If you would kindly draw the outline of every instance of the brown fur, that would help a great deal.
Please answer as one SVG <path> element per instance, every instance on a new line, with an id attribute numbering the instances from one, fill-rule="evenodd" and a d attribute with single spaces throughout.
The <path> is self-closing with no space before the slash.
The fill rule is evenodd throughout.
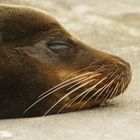
<path id="1" fill-rule="evenodd" d="M 22 113 L 33 103 L 37 100 L 39 95 L 60 83 L 79 74 L 90 71 L 94 72 L 99 68 L 104 65 L 112 65 L 108 67 L 103 71 L 101 76 L 98 76 L 96 80 L 86 86 L 82 89 L 77 90 L 74 94 L 69 95 L 50 111 L 48 114 L 52 114 L 57 113 L 59 109 L 65 105 L 68 101 L 78 95 L 84 90 L 95 84 L 110 72 L 115 70 L 115 69 L 119 68 L 116 74 L 120 75 L 123 71 L 121 78 L 125 81 L 123 91 L 125 90 L 130 80 L 131 74 L 130 65 L 126 62 L 120 58 L 112 55 L 92 48 L 86 45 L 80 41 L 76 39 L 71 35 L 54 19 L 46 13 L 41 11 L 30 8 L 4 5 L 0 5 L 0 111 L 0 118 L 7 118 L 28 117 L 41 116 L 62 97 L 67 94 L 67 87 L 61 89 L 53 93 L 49 96 L 36 104 L 28 111 L 26 113 Z M 69 107 L 64 108 L 62 112 L 66 112 L 78 110 L 80 105 L 90 97 L 95 91 L 91 93 L 81 102 L 77 101 Z M 104 92 L 96 102 L 94 98 L 85 105 L 84 108 L 90 108 L 96 105 L 101 103 L 105 97 Z M 58 45 L 71 46 L 62 50 L 58 50 L 54 51 L 48 47 L 51 45 Z M 90 67 L 84 71 L 79 72 L 72 75 L 71 74 L 88 66 L 94 62 L 98 63 Z M 103 82 L 97 89 L 97 90 L 104 86 L 107 83 L 115 77 L 108 77 L 108 79 Z M 120 88 L 115 96 L 121 95 L 121 86 Z M 111 86 L 114 88 L 117 83 L 115 83 Z"/>

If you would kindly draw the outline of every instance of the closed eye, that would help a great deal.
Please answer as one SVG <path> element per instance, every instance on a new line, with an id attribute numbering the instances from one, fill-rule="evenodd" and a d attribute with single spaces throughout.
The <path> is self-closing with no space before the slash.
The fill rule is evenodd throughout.
<path id="1" fill-rule="evenodd" d="M 68 50 L 72 48 L 72 46 L 68 44 L 60 43 L 51 43 L 53 44 L 49 44 L 48 46 L 53 52 L 60 53 L 64 53 L 68 51 Z"/>

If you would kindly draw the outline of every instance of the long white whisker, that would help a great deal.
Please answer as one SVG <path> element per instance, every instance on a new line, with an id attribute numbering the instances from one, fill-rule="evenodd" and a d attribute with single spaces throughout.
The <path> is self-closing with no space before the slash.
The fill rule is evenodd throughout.
<path id="1" fill-rule="evenodd" d="M 60 99 L 49 109 L 48 110 L 44 115 L 45 116 L 59 103 L 65 98 L 77 90 L 86 85 L 93 81 L 94 79 L 91 80 L 79 86 L 73 90 L 69 92 Z"/>
<path id="2" fill-rule="evenodd" d="M 120 87 L 121 87 L 121 83 L 119 82 L 118 81 L 118 86 L 112 98 L 112 99 L 116 97 L 117 94 Z"/>
<path id="3" fill-rule="evenodd" d="M 87 94 L 94 89 L 100 82 L 80 94 L 80 95 L 77 95 L 76 97 L 69 101 L 67 104 L 64 105 L 58 112 L 59 114 L 66 106 L 69 106 L 74 103 L 78 98 L 80 98 L 81 96 L 85 94 L 85 96 L 80 100 L 80 102 L 85 98 L 85 96 L 87 96 Z M 104 66 L 98 69 L 99 70 L 105 67 Z M 114 71 L 112 75 L 115 74 L 115 73 L 117 70 L 115 72 Z M 112 72 L 109 73 L 108 75 L 111 74 Z M 108 65 L 107 65 L 108 66 Z M 95 72 L 95 71 L 94 71 Z M 102 81 L 101 81 L 102 82 Z M 75 86 L 75 85 L 74 86 Z M 72 86 L 73 87 L 73 86 Z M 86 93 L 86 94 L 85 94 Z"/>
<path id="4" fill-rule="evenodd" d="M 123 79 L 122 77 L 120 84 L 119 88 L 120 86 L 121 90 L 120 88 L 120 93 L 123 97 L 123 87 L 124 89 L 123 84 Z M 118 98 L 120 96 L 115 97 Z M 114 97 L 116 96 L 115 94 Z M 116 100 L 117 100 L 117 99 L 116 98 Z"/>
<path id="5" fill-rule="evenodd" d="M 109 99 L 111 99 L 115 93 L 117 86 L 118 88 L 119 82 L 117 82 L 117 83 L 112 93 L 113 94 L 111 94 Z M 116 81 L 120 78 L 123 73 L 123 72 L 117 77 Z"/>
<path id="6" fill-rule="evenodd" d="M 91 66 L 91 69 L 94 65 L 95 64 L 98 62 L 99 62 L 101 61 L 97 61 L 93 63 L 92 63 L 88 66 L 85 68 L 79 70 L 73 73 L 68 77 L 70 77 L 75 74 L 82 71 L 90 68 Z M 103 66 L 99 68 L 92 72 L 94 72 L 94 73 L 98 71 L 103 69 L 104 68 L 108 66 L 112 65 L 114 64 L 109 64 L 107 65 L 103 65 Z M 102 64 L 98 64 L 95 66 L 100 65 Z"/>
<path id="7" fill-rule="evenodd" d="M 87 96 L 90 91 L 94 89 L 90 88 L 92 89 L 88 91 L 81 99 L 80 102 Z M 114 72 L 110 72 L 107 76 L 111 74 L 112 74 L 113 76 Z M 97 86 L 96 84 L 95 87 Z M 97 84 L 98 84 L 98 83 L 97 82 Z"/>
<path id="8" fill-rule="evenodd" d="M 48 93 L 49 92 L 59 87 L 60 86 L 61 86 L 69 82 L 79 78 L 82 77 L 92 74 L 94 72 L 88 72 L 83 74 L 82 74 L 67 80 L 53 87 L 40 95 L 39 97 L 41 97 Z"/>
<path id="9" fill-rule="evenodd" d="M 62 112 L 62 108 L 63 109 L 68 105 L 69 106 L 75 102 L 76 100 L 87 92 L 88 93 L 91 91 L 98 85 L 106 79 L 106 76 L 105 78 L 101 80 L 95 85 L 82 92 L 80 95 L 78 95 L 73 99 L 63 106 L 58 112 L 58 114 L 61 110 Z"/>
<path id="10" fill-rule="evenodd" d="M 104 104 L 104 102 L 105 102 L 108 96 L 108 94 L 109 92 L 108 91 L 110 90 L 110 88 L 113 83 L 113 80 L 111 81 L 111 83 L 106 90 L 105 94 L 106 95 L 103 101 L 102 104 Z M 106 94 L 107 94 L 107 95 Z"/>
<path id="11" fill-rule="evenodd" d="M 61 88 L 66 86 L 73 83 L 74 82 L 76 81 L 72 81 L 71 83 L 69 81 L 74 80 L 80 77 L 86 76 L 90 74 L 93 74 L 100 70 L 104 68 L 105 66 L 102 67 L 93 72 L 90 72 L 83 74 L 80 75 L 67 80 L 59 84 L 45 92 L 38 97 L 41 97 L 48 93 L 49 91 L 49 94 L 47 96 L 51 94 L 50 93 L 57 91 L 58 90 Z M 69 82 L 68 84 L 65 83 Z M 64 84 L 65 84 L 65 85 L 64 86 Z"/>
<path id="12" fill-rule="evenodd" d="M 98 93 L 103 89 L 105 88 L 107 84 L 105 84 L 102 88 L 98 89 L 92 96 L 87 99 L 89 100 L 87 100 L 80 106 L 79 110 L 81 110 L 88 101 L 92 99 L 96 94 L 97 96 L 97 92 Z"/>
<path id="13" fill-rule="evenodd" d="M 56 91 L 62 88 L 63 87 L 64 87 L 78 81 L 84 79 L 86 77 L 82 77 L 82 78 L 77 79 L 64 85 L 60 87 L 55 89 L 56 90 L 53 90 L 47 94 L 43 96 L 36 101 L 26 109 L 23 113 L 25 113 L 31 109 L 32 107 L 45 98 Z"/>
<path id="14" fill-rule="evenodd" d="M 107 96 L 105 98 L 103 102 L 104 103 L 108 98 L 109 97 L 110 100 L 110 97 L 109 96 L 112 96 L 112 94 L 110 95 L 110 93 L 114 91 L 114 88 L 111 89 L 110 90 L 109 92 L 108 91 L 106 92 L 107 93 Z M 116 81 L 117 79 L 120 78 L 121 75 L 122 75 L 123 72 L 120 75 L 117 75 L 113 80 Z M 113 83 L 112 83 L 113 84 Z M 108 92 L 108 93 L 107 92 Z"/>
<path id="15" fill-rule="evenodd" d="M 100 73 L 90 76 L 89 77 L 78 82 L 66 90 L 69 90 L 83 82 L 95 77 L 101 75 L 101 73 Z"/>
<path id="16" fill-rule="evenodd" d="M 113 81 L 108 84 L 106 86 L 99 94 L 95 99 L 95 101 L 100 97 L 104 90 L 108 88 L 112 83 Z"/>
<path id="17" fill-rule="evenodd" d="M 118 81 L 115 87 L 110 96 L 109 99 L 113 99 L 112 98 L 116 92 L 116 90 L 118 87 L 119 84 Z"/>
<path id="18" fill-rule="evenodd" d="M 113 81 L 114 81 L 120 78 L 120 77 L 122 73 L 118 76 L 116 77 L 115 77 Z M 96 99 L 94 100 L 96 100 L 100 97 L 101 93 L 100 93 Z M 111 85 L 109 84 L 108 84 L 109 86 Z M 110 83 L 112 84 L 111 81 Z M 107 87 L 108 87 L 108 86 L 107 85 Z"/>
<path id="19" fill-rule="evenodd" d="M 96 88 L 97 84 L 98 85 L 106 79 L 106 77 L 101 80 L 95 85 L 86 90 L 76 97 L 75 98 L 68 106 L 69 106 L 75 102 L 75 101 L 86 93 L 86 95 L 90 92 L 95 88 Z M 80 101 L 81 103 L 81 100 Z"/>
<path id="20" fill-rule="evenodd" d="M 101 88 L 97 91 L 90 97 L 89 98 L 86 102 L 85 100 L 85 103 L 79 108 L 82 109 L 84 105 L 96 95 L 98 94 L 96 93 L 99 93 L 103 88 L 104 87 L 105 88 L 104 86 Z M 115 79 L 114 79 L 108 84 L 106 84 L 106 88 L 115 81 Z M 113 73 L 114 75 L 117 71 L 117 70 Z M 116 77 L 117 77 L 117 76 L 116 75 Z M 107 87 L 107 85 L 108 85 L 108 86 Z"/>
<path id="21" fill-rule="evenodd" d="M 86 67 L 76 71 L 77 72 L 73 72 L 69 77 L 70 77 L 75 74 L 84 70 L 86 70 L 90 68 L 90 67 L 94 67 L 92 66 L 98 62 L 99 62 L 101 61 L 96 61 L 90 64 Z"/>
<path id="22" fill-rule="evenodd" d="M 67 105 L 68 107 L 76 101 L 81 95 L 82 94 L 78 95 L 72 99 L 61 108 L 57 113 L 60 113 Z"/>

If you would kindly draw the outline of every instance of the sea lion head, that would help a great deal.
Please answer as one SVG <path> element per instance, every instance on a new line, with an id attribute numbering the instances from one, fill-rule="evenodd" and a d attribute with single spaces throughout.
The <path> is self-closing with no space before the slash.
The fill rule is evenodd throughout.
<path id="1" fill-rule="evenodd" d="M 33 99 L 24 104 L 25 110 L 24 114 L 32 113 L 28 116 L 32 116 L 43 115 L 40 113 L 48 114 L 72 111 L 77 110 L 84 108 L 89 108 L 96 105 L 101 104 L 105 102 L 114 98 L 124 92 L 128 85 L 130 81 L 131 77 L 131 69 L 129 63 L 120 58 L 116 56 L 102 51 L 85 44 L 73 36 L 66 30 L 53 18 L 48 14 L 39 10 L 31 8 L 2 5 L 0 7 L 0 19 L 2 19 L 0 25 L 0 43 L 7 52 L 12 55 L 12 58 L 16 60 L 6 65 L 14 65 L 14 69 L 18 70 L 19 64 L 21 68 L 19 76 L 15 71 L 11 74 L 21 77 L 18 79 L 13 79 L 15 83 L 20 83 L 22 79 L 21 76 L 23 72 L 24 78 L 29 79 L 29 83 L 27 79 L 25 83 L 22 81 L 21 87 L 26 87 L 26 93 L 22 92 L 23 96 L 33 96 L 29 99 Z M 27 90 L 31 83 L 35 83 L 33 89 Z M 27 107 L 33 102 L 33 103 L 28 109 Z M 29 63 L 27 66 L 25 63 L 25 61 Z M 23 100 L 26 102 L 27 97 Z M 38 104 L 42 106 L 40 109 Z M 22 60 L 18 60 L 19 57 Z M 40 97 L 37 99 L 38 95 Z M 1 52 L 4 53 L 5 51 Z"/>

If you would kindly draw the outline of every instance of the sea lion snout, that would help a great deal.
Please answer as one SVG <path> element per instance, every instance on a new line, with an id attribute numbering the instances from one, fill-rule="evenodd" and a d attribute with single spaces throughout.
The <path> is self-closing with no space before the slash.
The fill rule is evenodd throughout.
<path id="1" fill-rule="evenodd" d="M 91 82 L 93 86 L 93 90 L 89 91 L 91 92 L 91 94 L 87 96 L 90 98 L 90 95 L 93 101 L 99 101 L 99 105 L 103 100 L 105 101 L 110 100 L 114 98 L 124 92 L 130 82 L 132 74 L 130 64 L 121 58 L 117 56 L 100 51 L 90 47 L 87 50 L 87 56 L 85 56 L 85 60 L 86 58 L 91 61 L 90 62 L 87 66 L 87 70 L 86 68 L 85 72 L 90 72 L 90 71 L 94 73 L 93 75 L 99 74 L 101 75 L 96 76 L 96 80 L 92 82 Z M 94 85 L 97 85 L 95 89 Z"/>
<path id="2" fill-rule="evenodd" d="M 131 68 L 130 64 L 128 62 L 117 56 L 113 56 L 113 54 L 111 59 L 117 64 L 119 69 L 120 69 L 120 72 L 124 72 L 122 74 L 123 77 L 127 79 L 128 77 L 128 79 L 131 78 L 132 75 Z"/>

